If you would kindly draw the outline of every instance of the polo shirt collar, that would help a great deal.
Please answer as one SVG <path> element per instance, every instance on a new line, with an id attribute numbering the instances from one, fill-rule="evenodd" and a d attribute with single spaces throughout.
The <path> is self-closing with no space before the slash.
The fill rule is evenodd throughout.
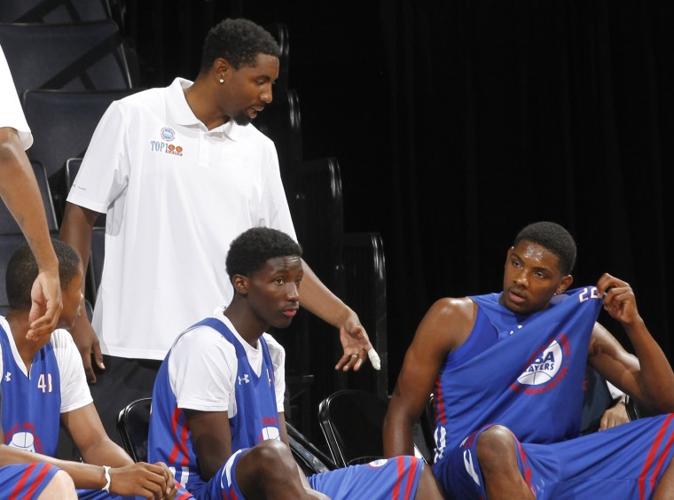
<path id="1" fill-rule="evenodd" d="M 167 89 L 169 106 L 167 111 L 170 116 L 173 123 L 186 126 L 199 126 L 205 129 L 205 125 L 195 116 L 186 99 L 184 90 L 192 85 L 192 81 L 178 77 L 177 76 Z M 241 135 L 243 126 L 236 124 L 234 120 L 230 119 L 226 123 L 208 131 L 209 134 L 225 134 L 229 139 L 237 141 Z"/>

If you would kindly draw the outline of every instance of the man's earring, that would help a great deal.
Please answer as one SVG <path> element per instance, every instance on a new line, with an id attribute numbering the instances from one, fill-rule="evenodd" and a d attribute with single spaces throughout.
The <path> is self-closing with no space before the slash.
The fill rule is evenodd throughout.
<path id="1" fill-rule="evenodd" d="M 220 84 L 224 84 L 224 79 L 220 78 L 219 81 Z"/>

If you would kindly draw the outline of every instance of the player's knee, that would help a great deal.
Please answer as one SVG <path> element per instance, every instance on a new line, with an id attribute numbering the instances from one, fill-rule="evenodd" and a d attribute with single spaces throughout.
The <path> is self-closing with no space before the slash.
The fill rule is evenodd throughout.
<path id="1" fill-rule="evenodd" d="M 514 436 L 510 430 L 503 426 L 495 425 L 481 433 L 478 439 L 477 448 L 478 460 L 483 471 L 500 469 L 510 467 L 514 460 L 506 458 L 515 458 L 515 440 Z"/>
<path id="2" fill-rule="evenodd" d="M 250 461 L 254 463 L 258 474 L 263 474 L 267 477 L 282 476 L 295 472 L 295 463 L 289 448 L 283 443 L 277 440 L 265 440 L 249 451 Z"/>
<path id="3" fill-rule="evenodd" d="M 47 485 L 38 498 L 39 500 L 51 498 L 68 499 L 76 499 L 77 497 L 73 480 L 70 475 L 63 471 L 59 470 L 52 478 Z"/>

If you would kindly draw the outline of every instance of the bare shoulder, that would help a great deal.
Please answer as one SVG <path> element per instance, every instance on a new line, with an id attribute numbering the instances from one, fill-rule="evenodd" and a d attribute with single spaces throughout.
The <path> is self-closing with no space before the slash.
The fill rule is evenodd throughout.
<path id="1" fill-rule="evenodd" d="M 429 309 L 421 322 L 417 331 L 417 336 L 427 337 L 431 336 L 448 351 L 454 349 L 464 341 L 472 329 L 476 307 L 475 303 L 467 297 L 457 298 L 448 297 L 437 300 Z"/>

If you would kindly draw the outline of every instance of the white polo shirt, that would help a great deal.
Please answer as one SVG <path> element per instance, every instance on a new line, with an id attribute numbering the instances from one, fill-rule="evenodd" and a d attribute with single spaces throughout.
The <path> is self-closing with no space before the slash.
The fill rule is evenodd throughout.
<path id="1" fill-rule="evenodd" d="M 33 144 L 33 138 L 29 127 L 26 121 L 6 59 L 0 45 L 0 128 L 8 127 L 16 130 L 24 149 L 26 150 Z"/>
<path id="2" fill-rule="evenodd" d="M 225 260 L 231 241 L 245 230 L 259 225 L 276 228 L 296 238 L 280 175 L 274 143 L 251 125 L 240 126 L 231 121 L 210 131 L 194 115 L 185 98 L 183 89 L 192 85 L 188 80 L 176 79 L 169 87 L 147 90 L 112 103 L 98 125 L 67 201 L 106 214 L 105 263 L 94 312 L 93 325 L 100 338 L 103 352 L 117 357 L 152 359 L 163 359 L 178 333 L 232 299 L 232 290 L 225 269 Z"/>

